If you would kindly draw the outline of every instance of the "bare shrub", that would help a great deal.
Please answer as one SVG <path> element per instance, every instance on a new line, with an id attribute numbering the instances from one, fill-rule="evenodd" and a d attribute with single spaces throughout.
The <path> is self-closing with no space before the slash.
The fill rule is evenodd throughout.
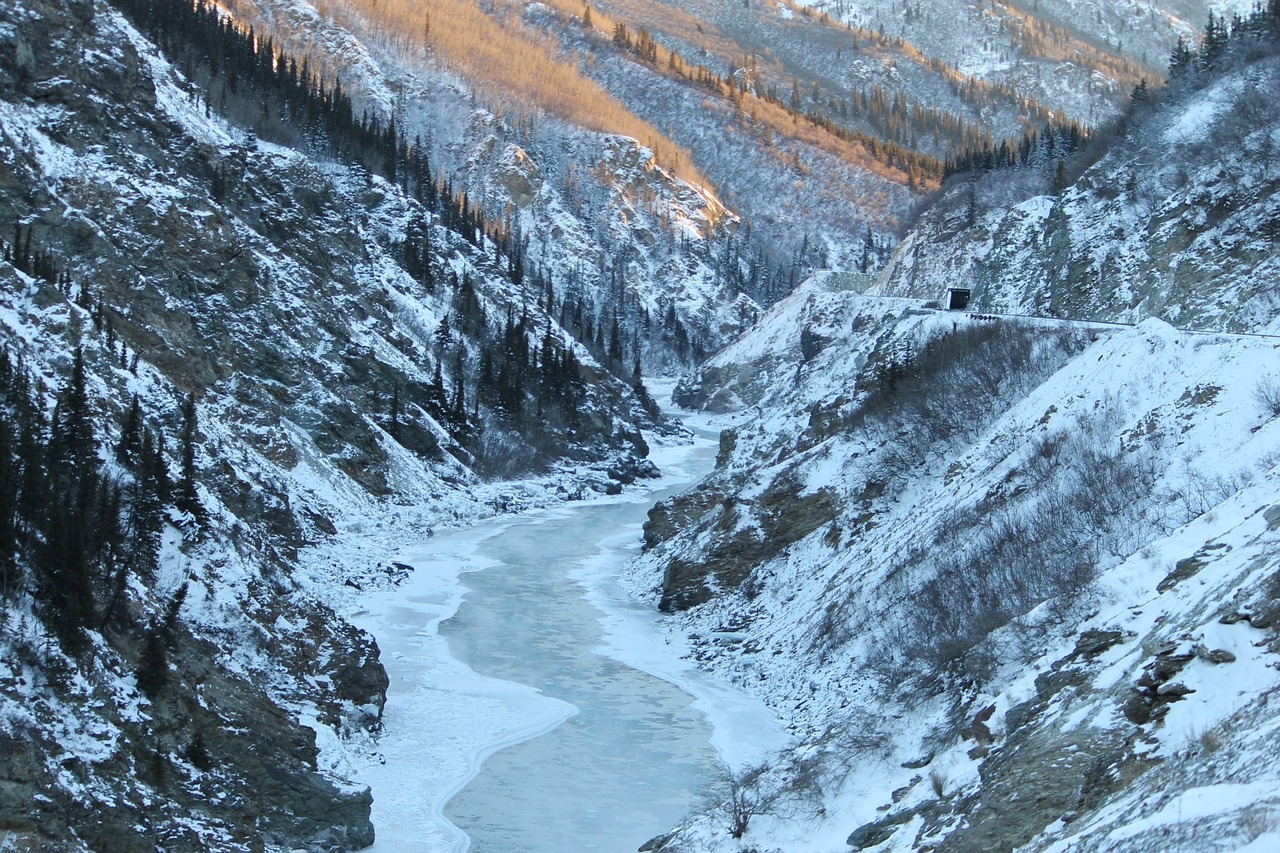
<path id="1" fill-rule="evenodd" d="M 1188 467 L 1185 471 L 1182 485 L 1171 492 L 1171 499 L 1182 509 L 1185 521 L 1207 513 L 1219 504 L 1250 484 L 1254 477 L 1253 472 L 1247 469 L 1241 469 L 1234 472 L 1208 472 Z"/>
<path id="2" fill-rule="evenodd" d="M 1217 752 L 1221 747 L 1221 739 L 1217 732 L 1211 729 L 1205 729 L 1196 736 L 1196 740 L 1205 754 L 1212 754 Z"/>
<path id="3" fill-rule="evenodd" d="M 728 829 L 732 838 L 741 839 L 746 833 L 751 817 L 761 813 L 764 799 L 755 788 L 766 769 L 764 766 L 758 766 L 737 775 L 731 773 L 727 774 L 727 782 L 729 789 L 729 798 L 726 804 L 730 824 Z"/>
<path id="4" fill-rule="evenodd" d="M 846 416 L 845 429 L 860 432 L 880 442 L 879 458 L 889 473 L 902 473 L 914 465 L 929 446 L 971 438 L 991 424 L 1010 404 L 1084 348 L 1088 339 L 1077 329 L 1050 330 L 1032 324 L 1004 321 L 997 323 L 972 323 L 937 335 L 914 347 L 895 342 L 870 357 L 870 367 L 859 379 L 860 403 Z"/>
<path id="5" fill-rule="evenodd" d="M 1267 376 L 1260 380 L 1253 393 L 1253 398 L 1263 415 L 1268 419 L 1280 417 L 1280 381 L 1274 376 Z"/>
<path id="6" fill-rule="evenodd" d="M 1107 438 L 1119 425 L 1111 406 L 1101 406 L 1088 421 L 1074 425 L 1069 435 L 1052 433 L 1034 444 L 1026 458 L 1035 470 L 1035 486 L 1019 496 L 954 511 L 941 520 L 932 535 L 927 558 L 912 571 L 918 578 L 923 567 L 928 578 L 901 592 L 901 618 L 922 628 L 897 639 L 906 643 L 906 658 L 977 681 L 994 671 L 994 659 L 976 652 L 985 638 L 1047 599 L 1067 608 L 1087 591 L 1105 554 L 1132 551 L 1164 529 L 1161 519 L 1144 516 L 1140 510 L 1161 475 L 1155 452 L 1148 448 L 1122 450 Z M 906 576 L 906 564 L 895 569 Z"/>
<path id="7" fill-rule="evenodd" d="M 1043 435 L 1036 438 L 1022 466 L 1027 475 L 1034 481 L 1043 481 L 1057 466 L 1068 436 L 1064 431 L 1055 431 Z"/>
<path id="8" fill-rule="evenodd" d="M 1280 825 L 1280 814 L 1274 805 L 1267 803 L 1254 803 L 1242 810 L 1239 819 L 1240 825 L 1245 831 L 1247 839 L 1251 842 L 1263 835 L 1275 831 Z"/>
<path id="9" fill-rule="evenodd" d="M 939 768 L 932 768 L 929 774 L 929 779 L 932 790 L 937 798 L 942 799 L 946 799 L 946 787 L 949 780 L 947 774 Z"/>

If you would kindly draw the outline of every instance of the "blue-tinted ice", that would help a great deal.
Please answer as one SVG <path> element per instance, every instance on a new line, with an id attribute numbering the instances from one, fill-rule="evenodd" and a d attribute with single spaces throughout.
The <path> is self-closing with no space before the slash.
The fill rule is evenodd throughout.
<path id="1" fill-rule="evenodd" d="M 554 730 L 490 756 L 477 777 L 445 808 L 445 816 L 471 837 L 474 851 L 631 851 L 687 814 L 720 776 L 716 755 L 709 745 L 712 730 L 702 714 L 690 708 L 692 697 L 675 686 L 594 652 L 602 641 L 601 612 L 583 598 L 583 588 L 569 576 L 598 553 L 600 541 L 645 518 L 646 504 L 622 503 L 582 507 L 561 518 L 515 526 L 481 544 L 477 554 L 499 564 L 464 579 L 471 591 L 455 617 L 440 626 L 454 656 L 480 674 L 525 684 L 576 707 L 579 712 Z"/>

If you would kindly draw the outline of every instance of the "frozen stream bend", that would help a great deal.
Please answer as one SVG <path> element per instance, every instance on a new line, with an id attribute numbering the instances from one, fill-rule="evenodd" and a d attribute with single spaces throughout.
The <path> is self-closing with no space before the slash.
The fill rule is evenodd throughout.
<path id="1" fill-rule="evenodd" d="M 619 567 L 637 551 L 648 508 L 658 499 L 681 490 L 711 467 L 715 443 L 706 433 L 692 446 L 657 448 L 653 457 L 665 474 L 654 490 L 529 513 L 438 535 L 401 557 L 417 570 L 399 589 L 371 594 L 356 621 L 376 635 L 391 680 L 380 747 L 385 762 L 368 766 L 361 775 L 373 788 L 377 851 L 558 851 L 569 850 L 632 851 L 701 804 L 707 794 L 722 795 L 723 765 L 744 768 L 785 743 L 784 733 L 762 704 L 699 672 L 681 657 L 688 649 L 659 628 L 659 614 L 629 598 L 613 581 Z"/>

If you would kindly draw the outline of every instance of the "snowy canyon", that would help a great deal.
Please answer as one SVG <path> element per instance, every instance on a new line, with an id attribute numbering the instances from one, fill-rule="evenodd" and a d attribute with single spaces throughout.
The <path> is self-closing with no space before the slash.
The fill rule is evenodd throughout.
<path id="1" fill-rule="evenodd" d="M 283 0 L 13 0 L 0 14 L 0 850 L 610 850 L 683 851 L 1275 849 L 1280 843 L 1276 771 L 1280 546 L 1280 250 L 1280 7 L 1235 3 L 826 3 L 461 3 L 434 7 Z M 526 65 L 518 82 L 453 24 L 454 17 Z M 585 116 L 548 94 L 561 85 L 591 107 Z M 968 311 L 945 310 L 950 288 L 968 291 Z"/>

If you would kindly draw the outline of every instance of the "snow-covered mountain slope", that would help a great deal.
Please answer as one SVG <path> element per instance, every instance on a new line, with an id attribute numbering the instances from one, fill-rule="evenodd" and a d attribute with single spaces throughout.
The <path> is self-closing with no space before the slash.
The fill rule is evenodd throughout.
<path id="1" fill-rule="evenodd" d="M 1023 8 L 1007 4 L 843 4 L 626 2 L 583 5 L 559 0 L 549 4 L 483 3 L 484 19 L 530 50 L 529 78 L 538 79 L 547 53 L 613 97 L 621 110 L 667 137 L 656 147 L 684 149 L 696 171 L 749 227 L 740 260 L 714 249 L 695 266 L 696 277 L 709 277 L 708 295 L 676 310 L 683 322 L 707 337 L 706 352 L 729 340 L 715 326 L 740 331 L 741 307 L 733 305 L 735 286 L 759 301 L 773 301 L 815 267 L 853 269 L 866 264 L 862 248 L 868 228 L 885 244 L 894 238 L 926 188 L 934 185 L 947 154 L 1018 135 L 1055 114 L 1092 123 L 1112 116 L 1139 79 L 1155 79 L 1178 35 L 1192 36 L 1208 12 L 1203 6 L 1078 9 L 1066 1 Z M 596 256 L 609 268 L 603 275 L 584 267 L 588 284 L 607 294 L 619 275 L 643 305 L 673 301 L 675 270 L 665 261 L 687 232 L 668 223 L 701 206 L 677 201 L 688 189 L 648 180 L 658 198 L 640 203 L 615 191 L 633 178 L 608 173 L 615 163 L 592 134 L 582 134 L 556 115 L 554 92 L 529 95 L 527 83 L 491 79 L 484 70 L 468 72 L 427 11 L 399 3 L 342 5 L 317 0 L 231 0 L 224 8 L 331 75 L 341 75 L 366 108 L 420 135 L 434 162 L 497 216 L 511 215 L 534 246 L 582 242 L 575 256 Z M 505 178 L 512 143 L 539 177 L 540 194 Z M 496 114 L 476 120 L 476 99 Z M 698 324 L 708 311 L 716 321 Z"/>
<path id="2" fill-rule="evenodd" d="M 5 549 L 0 564 L 0 819 L 7 846 L 40 850 L 357 849 L 372 841 L 367 788 L 353 784 L 344 751 L 376 734 L 386 685 L 375 642 L 334 612 L 335 589 L 393 581 L 385 561 L 398 536 L 425 535 L 431 527 L 612 488 L 653 472 L 639 429 L 661 426 L 612 346 L 635 351 L 583 307 L 604 343 L 588 338 L 536 275 L 517 275 L 515 259 L 447 201 L 432 209 L 369 171 L 266 142 L 218 116 L 227 103 L 209 103 L 180 71 L 113 6 L 90 0 L 0 5 L 0 365 L 0 522 Z M 517 473 L 530 479 L 517 485 L 489 480 Z"/>
<path id="3" fill-rule="evenodd" d="M 657 371 L 721 347 L 751 321 L 759 304 L 774 301 L 816 268 L 875 269 L 942 170 L 942 158 L 1042 126 L 1053 115 L 1096 124 L 1115 114 L 1139 79 L 1155 80 L 1178 36 L 1192 37 L 1210 9 L 1201 3 L 1147 4 L 1121 10 L 1065 2 L 960 6 L 929 4 L 664 3 L 660 0 L 620 3 L 481 4 L 480 18 L 530 57 L 515 84 L 457 57 L 446 13 L 404 3 L 339 4 L 322 0 L 229 0 L 222 7 L 352 90 L 362 108 L 399 123 L 452 182 L 495 217 L 517 226 L 560 295 L 583 289 L 606 315 L 620 304 L 627 332 L 643 334 L 656 318 L 670 327 L 643 348 L 646 370 Z M 659 164 L 692 181 L 655 179 L 653 170 L 626 168 L 647 156 L 615 158 L 611 144 L 557 116 L 557 86 L 531 94 L 527 79 L 540 79 L 550 58 L 615 99 L 612 105 L 661 135 Z M 689 224 L 724 222 L 689 241 Z M 735 216 L 719 215 L 714 195 L 724 200 Z M 1214 5 L 1221 14 L 1240 4 Z"/>
<path id="4" fill-rule="evenodd" d="M 764 3 L 574 2 L 480 4 L 482 19 L 531 53 L 518 85 L 467 67 L 444 41 L 446 14 L 402 2 L 341 4 L 325 0 L 229 0 L 221 6 L 351 88 L 362 106 L 420 136 L 434 163 L 497 218 L 510 217 L 535 249 L 569 243 L 572 255 L 598 261 L 548 272 L 557 288 L 586 287 L 601 302 L 616 302 L 619 280 L 637 315 L 666 317 L 671 307 L 701 353 L 715 351 L 755 312 L 741 294 L 760 304 L 778 299 L 814 268 L 865 269 L 879 265 L 939 177 L 945 157 L 1018 136 L 1055 116 L 1097 126 L 1115 115 L 1140 79 L 1155 84 L 1178 37 L 1194 38 L 1210 11 L 1227 15 L 1252 9 L 1238 0 L 1107 5 L 1063 0 L 1029 3 Z M 634 175 L 608 175 L 613 161 L 595 134 L 578 132 L 555 111 L 556 90 L 530 96 L 527 81 L 543 74 L 533 61 L 550 57 L 613 98 L 618 109 L 666 137 L 652 148 L 682 151 L 659 164 L 678 160 L 702 197 L 719 196 L 735 215 L 710 243 L 683 241 L 687 230 L 670 226 L 705 208 L 678 201 L 694 187 L 647 180 L 656 201 L 617 193 Z M 646 369 L 667 368 L 675 333 L 646 352 Z M 507 167 L 517 156 L 538 173 L 533 194 L 524 180 L 508 181 Z M 870 257 L 862 250 L 869 230 L 880 243 Z M 678 292 L 691 279 L 696 297 Z M 477 102 L 490 110 L 477 121 Z"/>
<path id="5" fill-rule="evenodd" d="M 718 348 L 752 323 L 759 313 L 755 298 L 742 291 L 743 265 L 734 253 L 734 234 L 740 222 L 709 189 L 681 177 L 635 139 L 581 129 L 550 115 L 485 107 L 476 90 L 421 50 L 398 50 L 392 40 L 349 9 L 321 15 L 313 4 L 296 0 L 241 0 L 227 4 L 236 21 L 273 35 L 279 44 L 352 87 L 364 109 L 398 124 L 406 138 L 421 148 L 444 179 L 524 244 L 529 266 L 546 277 L 557 296 L 585 299 L 604 317 L 618 312 L 629 335 L 640 337 L 643 364 L 649 373 L 680 369 L 704 353 Z"/>
<path id="6" fill-rule="evenodd" d="M 716 471 L 695 489 L 654 509 L 632 581 L 672 616 L 671 629 L 694 636 L 700 661 L 764 697 L 791 726 L 797 744 L 747 780 L 727 805 L 680 826 L 657 850 L 731 850 L 730 830 L 746 828 L 740 843 L 758 850 L 903 849 L 1157 849 L 1171 838 L 1202 838 L 1208 824 L 1224 848 L 1251 843 L 1276 831 L 1271 698 L 1278 686 L 1275 623 L 1278 414 L 1273 398 L 1280 371 L 1275 340 L 1246 336 L 1186 334 L 1154 319 L 1129 329 L 1063 322 L 987 319 L 925 309 L 922 302 L 861 296 L 816 281 L 775 307 L 756 330 L 720 355 L 685 392 L 688 401 L 753 403 L 739 426 L 723 433 Z M 755 384 L 726 365 L 753 366 L 768 378 Z"/>
<path id="7" fill-rule="evenodd" d="M 805 365 L 830 343 L 849 334 L 853 321 L 848 313 L 853 291 L 866 282 L 864 276 L 823 271 L 804 281 L 790 296 L 771 307 L 759 323 L 733 345 L 713 355 L 694 372 L 681 379 L 673 394 L 674 401 L 682 407 L 716 413 L 735 412 L 745 408 L 768 409 L 780 402 L 788 391 L 798 382 Z M 903 300 L 901 307 L 914 307 L 913 303 Z"/>
<path id="8" fill-rule="evenodd" d="M 814 143 L 812 117 L 938 158 L 988 139 L 998 141 L 1043 125 L 1052 113 L 1094 125 L 1114 115 L 1140 80 L 1157 80 L 1178 37 L 1194 40 L 1211 7 L 1198 3 L 1108 5 L 1061 2 L 963 4 L 922 2 L 821 3 L 607 2 L 590 4 L 595 35 L 578 3 L 563 1 L 529 6 L 523 21 L 556 35 L 568 53 L 592 57 L 582 67 L 622 102 L 693 153 L 695 164 L 775 251 L 795 247 L 806 234 L 828 253 L 824 265 L 851 270 L 858 260 L 857 239 L 868 226 L 881 234 L 892 233 L 909 209 L 910 172 L 896 177 L 851 158 L 832 157 L 821 141 Z M 734 80 L 742 96 L 723 97 L 713 86 L 680 84 L 682 62 Z M 654 59 L 635 47 L 618 50 L 619 28 L 653 41 Z M 752 95 L 775 99 L 774 106 L 795 110 L 798 122 L 776 122 Z M 1251 12 L 1251 5 L 1232 0 L 1211 6 L 1219 14 Z M 771 159 L 792 169 L 767 168 Z"/>
<path id="9" fill-rule="evenodd" d="M 903 39 L 927 56 L 936 57 L 977 80 L 1011 84 L 1026 95 L 1091 124 L 1105 119 L 1141 77 L 1159 74 L 1179 37 L 1191 40 L 1203 28 L 1210 12 L 1228 17 L 1251 12 L 1254 4 L 1245 0 L 1142 2 L 1115 4 L 1076 0 L 1044 0 L 959 4 L 922 0 L 900 4 L 887 0 L 857 3 L 832 3 L 822 0 L 800 4 L 827 13 L 843 22 Z"/>
<path id="10" fill-rule="evenodd" d="M 606 317 L 617 308 L 640 345 L 642 361 L 648 373 L 678 372 L 691 361 L 722 346 L 752 325 L 761 312 L 756 299 L 742 291 L 742 265 L 735 252 L 733 235 L 740 224 L 715 195 L 672 174 L 654 161 L 653 152 L 629 137 L 544 128 L 537 142 L 517 143 L 499 120 L 486 116 L 487 138 L 477 142 L 467 160 L 464 179 L 486 210 L 507 210 L 526 244 L 529 262 L 547 274 L 558 295 L 585 294 Z"/>
<path id="11" fill-rule="evenodd" d="M 1280 163 L 1273 152 L 1280 143 L 1280 112 L 1271 93 L 1280 87 L 1280 64 L 1272 37 L 1245 34 L 1235 37 L 1215 69 L 1187 71 L 1134 107 L 1119 127 L 1105 132 L 1068 167 L 1083 173 L 1055 195 L 1047 192 L 1056 175 L 1037 174 L 1036 166 L 994 171 L 970 180 L 960 175 L 902 242 L 871 292 L 943 300 L 949 287 L 972 288 L 975 310 L 1125 321 L 1156 316 L 1182 328 L 1280 331 L 1280 306 L 1275 285 L 1280 263 Z"/>

